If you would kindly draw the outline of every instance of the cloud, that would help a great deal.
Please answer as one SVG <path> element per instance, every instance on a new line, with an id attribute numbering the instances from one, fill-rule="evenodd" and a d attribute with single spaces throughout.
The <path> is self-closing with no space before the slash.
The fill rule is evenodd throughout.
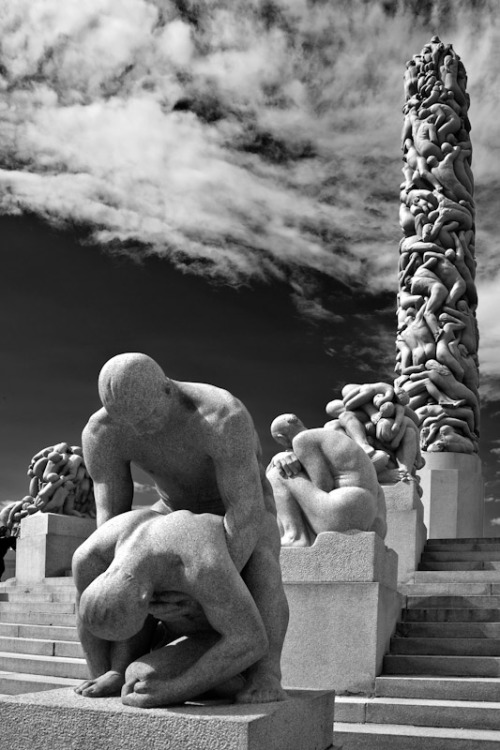
<path id="1" fill-rule="evenodd" d="M 493 503 L 500 502 L 500 497 L 491 496 L 487 496 L 484 500 L 485 503 Z"/>
<path id="2" fill-rule="evenodd" d="M 336 322 L 337 313 L 305 278 L 319 275 L 374 294 L 395 291 L 398 247 L 398 194 L 401 175 L 402 75 L 405 63 L 437 30 L 444 41 L 451 41 L 468 68 L 478 215 L 478 240 L 482 371 L 485 399 L 500 394 L 498 316 L 494 312 L 494 287 L 500 279 L 500 263 L 496 247 L 497 200 L 500 157 L 496 134 L 500 111 L 495 52 L 500 36 L 493 2 L 458 2 L 450 13 L 439 0 L 412 15 L 409 3 L 329 3 L 298 0 L 211 0 L 205 2 L 156 0 L 3 0 L 0 18 L 2 49 L 0 123 L 3 145 L 0 151 L 0 210 L 6 213 L 33 212 L 56 224 L 82 227 L 107 249 L 140 258 L 152 253 L 170 259 L 178 268 L 235 283 L 271 279 L 289 280 L 300 311 L 316 320 Z"/>
<path id="3" fill-rule="evenodd" d="M 500 517 L 498 517 L 490 520 L 490 524 L 494 526 L 500 526 Z"/>

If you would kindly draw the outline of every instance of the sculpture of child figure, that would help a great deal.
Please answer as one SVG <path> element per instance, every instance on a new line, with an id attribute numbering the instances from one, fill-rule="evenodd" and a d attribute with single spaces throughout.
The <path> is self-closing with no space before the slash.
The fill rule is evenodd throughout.
<path id="1" fill-rule="evenodd" d="M 245 671 L 259 660 L 267 658 L 268 640 L 263 621 L 256 604 L 234 564 L 228 551 L 222 517 L 211 514 L 196 514 L 183 510 L 164 515 L 150 509 L 141 509 L 120 514 L 100 526 L 76 551 L 73 561 L 73 571 L 77 592 L 77 626 L 91 676 L 74 690 L 86 698 L 121 694 L 124 705 L 146 708 L 176 704 L 202 696 L 233 698 L 238 702 L 251 702 L 251 694 L 245 693 Z M 158 644 L 159 625 L 162 637 Z"/>

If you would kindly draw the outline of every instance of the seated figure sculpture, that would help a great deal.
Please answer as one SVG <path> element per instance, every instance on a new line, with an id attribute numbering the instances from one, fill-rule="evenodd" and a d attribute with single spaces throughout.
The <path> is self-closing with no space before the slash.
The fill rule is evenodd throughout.
<path id="1" fill-rule="evenodd" d="M 268 641 L 265 628 L 256 605 L 230 557 L 227 547 L 222 518 L 212 514 L 197 514 L 180 510 L 164 516 L 148 508 L 121 514 L 102 525 L 76 551 L 73 561 L 74 578 L 77 589 L 77 624 L 91 677 L 74 690 L 85 698 L 121 694 L 123 704 L 143 708 L 170 705 L 203 696 L 233 698 L 244 689 L 245 679 L 241 673 L 268 653 Z"/>
<path id="2" fill-rule="evenodd" d="M 338 531 L 343 532 L 351 530 L 374 531 L 384 538 L 387 530 L 385 499 L 372 462 L 361 446 L 342 432 L 328 428 L 307 429 L 295 414 L 283 414 L 276 418 L 271 425 L 271 432 L 275 440 L 288 450 L 274 457 L 267 469 L 267 475 L 273 488 L 278 514 L 282 546 L 311 546 L 317 534 L 327 531 Z"/>
<path id="3" fill-rule="evenodd" d="M 280 657 L 288 620 L 288 607 L 283 588 L 279 563 L 280 544 L 274 499 L 261 462 L 261 449 L 251 417 L 241 402 L 225 390 L 210 385 L 175 381 L 167 377 L 159 365 L 146 355 L 135 352 L 115 356 L 105 364 L 99 376 L 99 393 L 104 407 L 91 416 L 83 434 L 83 448 L 86 466 L 93 480 L 98 527 L 106 521 L 131 509 L 133 499 L 132 462 L 154 479 L 160 498 L 153 508 L 157 513 L 166 514 L 180 510 L 221 515 L 229 555 L 248 588 L 263 621 L 269 643 L 267 653 L 249 669 L 245 686 L 237 698 L 241 702 L 265 702 L 286 699 L 281 683 Z"/>

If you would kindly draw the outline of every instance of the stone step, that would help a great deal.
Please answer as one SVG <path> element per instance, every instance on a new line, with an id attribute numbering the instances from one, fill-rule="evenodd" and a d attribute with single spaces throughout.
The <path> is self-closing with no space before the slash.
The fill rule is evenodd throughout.
<path id="1" fill-rule="evenodd" d="M 428 597 L 439 596 L 455 596 L 459 597 L 470 596 L 483 596 L 500 595 L 500 583 L 486 582 L 447 582 L 409 583 L 398 585 L 398 591 L 404 595 L 424 596 Z"/>
<path id="2" fill-rule="evenodd" d="M 459 656 L 466 654 L 469 656 L 500 656 L 500 639 L 476 638 L 454 638 L 450 639 L 446 638 L 404 637 L 393 637 L 390 643 L 390 654 L 454 655 Z"/>
<path id="3" fill-rule="evenodd" d="M 431 548 L 442 547 L 451 549 L 456 548 L 458 549 L 479 546 L 479 547 L 492 548 L 497 546 L 500 551 L 500 537 L 488 537 L 486 538 L 482 538 L 438 539 L 428 539 L 426 542 L 425 548 Z"/>
<path id="4" fill-rule="evenodd" d="M 421 559 L 426 562 L 432 561 L 441 562 L 479 561 L 483 560 L 490 561 L 498 561 L 500 558 L 500 550 L 488 548 L 486 549 L 459 549 L 455 550 L 447 548 L 445 549 L 433 548 L 431 549 L 425 548 Z"/>
<path id="5" fill-rule="evenodd" d="M 425 676 L 396 676 L 382 675 L 375 680 L 375 694 L 379 697 L 410 698 L 440 700 L 476 701 L 497 702 L 500 698 L 500 678 L 470 677 L 457 677 L 441 676 L 437 677 Z"/>
<path id="6" fill-rule="evenodd" d="M 3 613 L 11 613 L 24 614 L 32 612 L 46 612 L 68 614 L 75 613 L 75 603 L 71 601 L 53 601 L 35 600 L 33 599 L 22 602 L 18 602 L 4 601 L 0 602 L 0 621 L 4 620 Z"/>
<path id="7" fill-rule="evenodd" d="M 72 627 L 76 626 L 76 615 L 49 611 L 50 612 L 32 612 L 24 613 L 16 611 L 4 611 L 0 613 L 0 621 L 3 623 L 18 623 L 22 620 L 22 624 L 53 625 L 57 626 Z"/>
<path id="8" fill-rule="evenodd" d="M 486 561 L 482 560 L 472 561 L 459 561 L 438 562 L 430 560 L 428 561 L 424 555 L 421 559 L 418 570 L 421 571 L 453 571 L 496 570 L 500 571 L 500 561 Z"/>
<path id="9" fill-rule="evenodd" d="M 19 637 L 24 638 L 53 639 L 65 641 L 79 641 L 76 627 L 41 625 L 28 625 L 16 623 L 0 623 L 0 636 L 16 638 Z"/>
<path id="10" fill-rule="evenodd" d="M 431 607 L 427 608 L 423 606 L 420 608 L 408 609 L 403 612 L 404 623 L 423 622 L 433 623 L 458 622 L 468 623 L 471 622 L 484 622 L 493 623 L 500 622 L 500 609 L 476 608 L 445 608 Z"/>
<path id="11" fill-rule="evenodd" d="M 500 657 L 490 656 L 452 656 L 430 655 L 403 655 L 389 654 L 384 657 L 383 664 L 383 674 L 418 675 L 440 676 L 442 675 L 453 676 L 500 677 Z"/>
<path id="12" fill-rule="evenodd" d="M 77 679 L 28 674 L 18 674 L 7 672 L 0 672 L 0 694 L 7 695 L 16 695 L 26 693 L 37 692 L 65 687 L 74 687 L 81 683 L 81 679 Z"/>
<path id="13" fill-rule="evenodd" d="M 451 639 L 474 638 L 478 639 L 487 638 L 495 638 L 500 639 L 500 622 L 402 622 L 397 625 L 396 634 L 402 637 L 419 638 L 444 638 Z"/>
<path id="14" fill-rule="evenodd" d="M 86 679 L 88 675 L 86 663 L 84 659 L 71 657 L 42 656 L 33 654 L 29 655 L 21 654 L 14 654 L 7 652 L 0 652 L 0 671 L 30 674 L 45 675 L 77 679 Z"/>
<path id="15" fill-rule="evenodd" d="M 60 587 L 60 590 L 37 590 L 35 591 L 14 589 L 10 591 L 0 591 L 0 602 L 29 602 L 33 601 L 46 602 L 74 602 L 76 597 L 76 590 L 72 587 Z"/>
<path id="16" fill-rule="evenodd" d="M 445 571 L 431 570 L 423 571 L 419 570 L 414 572 L 414 580 L 415 584 L 449 583 L 453 584 L 460 583 L 500 583 L 500 570 L 449 570 Z"/>
<path id="17" fill-rule="evenodd" d="M 334 724 L 334 746 L 339 746 L 344 750 L 500 750 L 500 731 L 465 729 L 425 727 L 416 727 L 405 725 L 398 725 L 354 724 L 339 722 Z"/>
<path id="18" fill-rule="evenodd" d="M 451 727 L 469 729 L 500 730 L 500 702 L 455 701 L 381 697 L 335 696 L 335 721 L 352 723 L 391 724 L 407 724 L 412 726 Z"/>
<path id="19" fill-rule="evenodd" d="M 406 596 L 406 610 L 423 608 L 427 609 L 432 608 L 444 608 L 448 609 L 452 608 L 461 609 L 500 609 L 500 596 L 488 595 L 464 595 L 460 596 L 454 595 L 440 595 L 424 596 L 418 594 Z"/>
<path id="20" fill-rule="evenodd" d="M 27 654 L 36 654 L 44 656 L 48 656 L 75 657 L 84 658 L 84 656 L 80 643 L 71 641 L 60 641 L 52 639 L 40 639 L 17 637 L 6 637 L 0 636 L 0 651 Z"/>

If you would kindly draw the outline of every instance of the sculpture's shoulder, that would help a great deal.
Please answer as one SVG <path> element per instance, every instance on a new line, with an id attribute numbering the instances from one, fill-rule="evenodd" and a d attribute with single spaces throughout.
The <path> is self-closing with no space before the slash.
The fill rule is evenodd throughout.
<path id="1" fill-rule="evenodd" d="M 228 391 L 222 388 L 206 384 L 186 383 L 182 385 L 184 395 L 192 401 L 204 426 L 205 434 L 208 440 L 214 440 L 216 444 L 233 440 L 237 437 L 241 440 L 250 439 L 254 440 L 255 430 L 250 414 L 242 402 Z"/>
<path id="2" fill-rule="evenodd" d="M 108 458 L 120 454 L 123 444 L 124 435 L 122 429 L 115 423 L 111 419 L 103 407 L 91 416 L 88 421 L 82 432 L 82 444 L 85 461 L 93 463 L 99 461 L 99 457 L 105 456 Z"/>
<path id="3" fill-rule="evenodd" d="M 105 409 L 101 408 L 96 412 L 91 415 L 83 430 L 82 437 L 88 441 L 98 440 L 112 435 L 115 427 Z"/>

